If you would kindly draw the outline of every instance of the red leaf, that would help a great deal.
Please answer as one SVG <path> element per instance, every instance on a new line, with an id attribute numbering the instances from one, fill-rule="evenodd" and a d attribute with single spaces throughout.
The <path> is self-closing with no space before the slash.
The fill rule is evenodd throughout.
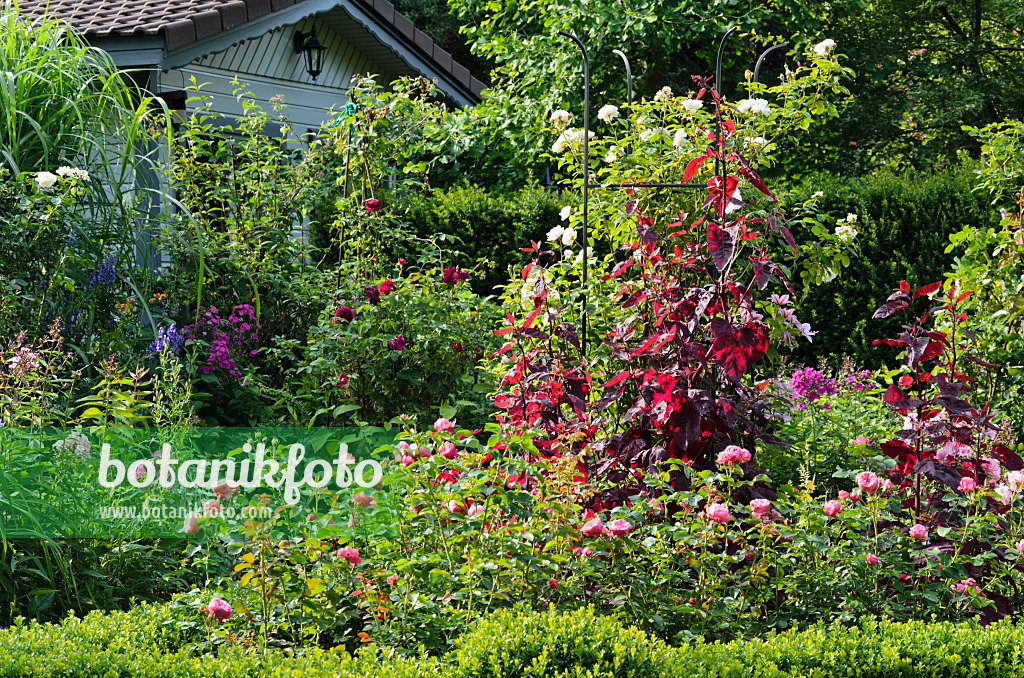
<path id="1" fill-rule="evenodd" d="M 690 181 L 703 164 L 710 156 L 706 154 L 693 159 L 686 166 L 682 180 L 684 183 Z"/>
<path id="2" fill-rule="evenodd" d="M 708 224 L 707 231 L 708 247 L 715 264 L 717 270 L 720 271 L 724 270 L 732 259 L 735 252 L 735 236 L 732 232 L 732 229 L 723 229 L 713 222 Z"/>
<path id="3" fill-rule="evenodd" d="M 768 347 L 768 334 L 762 325 L 755 323 L 748 323 L 739 327 L 733 327 L 726 321 L 716 318 L 712 322 L 712 330 L 716 337 L 711 348 L 715 361 L 723 367 L 728 377 L 733 380 L 739 380 L 746 371 L 764 355 Z"/>
<path id="4" fill-rule="evenodd" d="M 739 168 L 738 173 L 746 178 L 748 182 L 761 192 L 769 197 L 774 201 L 776 200 L 775 196 L 767 187 L 754 170 L 747 168 Z"/>
<path id="5" fill-rule="evenodd" d="M 910 284 L 904 280 L 900 282 L 899 288 L 901 292 L 905 293 L 910 293 L 911 289 Z"/>
<path id="6" fill-rule="evenodd" d="M 915 299 L 919 297 L 933 294 L 941 288 L 943 282 L 939 281 L 918 288 L 913 295 Z"/>
<path id="7" fill-rule="evenodd" d="M 622 370 L 615 377 L 605 384 L 604 388 L 609 388 L 619 383 L 632 375 L 629 370 Z"/>
<path id="8" fill-rule="evenodd" d="M 875 312 L 872 317 L 875 319 L 887 318 L 897 311 L 907 306 L 907 302 L 902 300 L 897 300 L 888 302 L 878 309 Z"/>

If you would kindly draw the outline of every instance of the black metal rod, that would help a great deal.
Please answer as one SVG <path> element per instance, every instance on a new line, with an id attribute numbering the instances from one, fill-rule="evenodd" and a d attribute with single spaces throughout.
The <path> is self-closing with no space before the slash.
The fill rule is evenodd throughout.
<path id="1" fill-rule="evenodd" d="M 759 72 L 763 62 L 769 53 L 775 50 L 782 48 L 787 47 L 789 43 L 781 43 L 783 44 L 776 45 L 769 48 L 762 53 L 756 63 L 753 76 L 753 83 L 759 83 Z"/>
<path id="2" fill-rule="evenodd" d="M 694 183 L 645 183 L 641 184 L 627 183 L 620 183 L 618 184 L 590 184 L 589 188 L 607 189 L 646 188 L 661 188 L 684 189 L 706 189 L 708 184 Z"/>
<path id="3" fill-rule="evenodd" d="M 583 119 L 584 123 L 583 140 L 584 155 L 583 202 L 583 225 L 582 250 L 583 270 L 582 281 L 583 289 L 582 293 L 581 336 L 581 350 L 584 357 L 587 353 L 587 306 L 586 287 L 588 280 L 588 247 L 589 243 L 588 228 L 588 189 L 590 173 L 589 168 L 589 101 L 590 79 L 589 59 L 586 47 L 582 41 L 574 35 L 564 30 L 559 30 L 558 34 L 573 40 L 581 50 L 583 57 L 584 79 L 584 112 Z"/>
<path id="4" fill-rule="evenodd" d="M 720 42 L 716 60 L 716 66 L 714 86 L 718 93 L 716 100 L 716 144 L 718 148 L 716 155 L 716 173 L 719 178 L 719 187 L 723 194 L 721 218 L 723 226 L 725 222 L 725 212 L 729 198 L 726 186 L 726 164 L 722 156 L 724 148 L 721 126 L 721 102 L 724 95 L 722 87 L 722 67 L 725 43 L 728 37 L 739 29 L 735 25 L 725 33 Z"/>
<path id="5" fill-rule="evenodd" d="M 625 53 L 620 50 L 616 49 L 612 53 L 619 55 L 623 61 L 626 73 L 627 95 L 627 102 L 625 114 L 627 125 L 627 135 L 631 132 L 631 115 L 633 95 L 633 89 L 631 69 L 630 63 Z M 631 154 L 631 144 L 626 144 L 626 155 Z"/>

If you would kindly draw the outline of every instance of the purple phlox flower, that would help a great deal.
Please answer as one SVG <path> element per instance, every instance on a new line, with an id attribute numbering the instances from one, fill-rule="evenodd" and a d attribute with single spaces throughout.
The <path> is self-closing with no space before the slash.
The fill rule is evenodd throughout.
<path id="1" fill-rule="evenodd" d="M 790 379 L 790 385 L 797 394 L 809 401 L 813 401 L 827 395 L 833 395 L 836 391 L 835 383 L 833 379 L 827 377 L 820 371 L 810 367 L 806 367 L 795 372 Z"/>

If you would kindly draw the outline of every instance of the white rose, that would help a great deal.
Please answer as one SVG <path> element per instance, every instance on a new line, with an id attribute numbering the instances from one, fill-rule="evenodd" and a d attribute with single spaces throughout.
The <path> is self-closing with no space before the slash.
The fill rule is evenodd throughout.
<path id="1" fill-rule="evenodd" d="M 678 148 L 682 146 L 688 141 L 688 136 L 684 129 L 678 129 L 673 138 L 673 146 Z"/>
<path id="2" fill-rule="evenodd" d="M 811 198 L 814 199 L 823 197 L 823 192 L 821 191 L 817 191 L 812 194 Z"/>
<path id="3" fill-rule="evenodd" d="M 567 133 L 563 132 L 556 140 L 552 146 L 552 152 L 558 154 L 562 153 L 566 148 L 568 144 Z"/>
<path id="4" fill-rule="evenodd" d="M 661 101 L 669 99 L 674 95 L 669 85 L 662 88 L 655 94 L 654 99 L 656 101 Z"/>
<path id="5" fill-rule="evenodd" d="M 845 241 L 855 238 L 858 234 L 858 230 L 850 224 L 842 224 L 836 228 L 835 232 L 836 236 Z"/>
<path id="6" fill-rule="evenodd" d="M 764 145 L 767 141 L 762 137 L 759 136 L 755 137 L 744 137 L 744 146 L 760 146 Z"/>
<path id="7" fill-rule="evenodd" d="M 568 247 L 573 243 L 576 238 L 577 234 L 576 230 L 571 228 L 565 228 L 561 236 L 561 241 L 563 245 Z"/>
<path id="8" fill-rule="evenodd" d="M 553 111 L 550 117 L 550 121 L 553 127 L 560 130 L 564 130 L 567 127 L 571 120 L 571 115 L 569 112 L 562 109 Z"/>
<path id="9" fill-rule="evenodd" d="M 568 204 L 560 210 L 560 217 L 563 222 L 568 219 L 571 213 L 571 208 Z"/>
<path id="10" fill-rule="evenodd" d="M 618 157 L 614 150 L 610 150 L 606 155 L 604 159 L 605 162 L 610 164 L 617 161 Z"/>
<path id="11" fill-rule="evenodd" d="M 599 111 L 597 115 L 598 118 L 606 123 L 609 123 L 619 116 L 619 109 L 613 105 L 609 104 L 602 107 Z"/>
<path id="12" fill-rule="evenodd" d="M 768 115 L 770 114 L 769 105 L 768 101 L 763 99 L 753 98 L 741 101 L 736 107 L 737 112 L 746 113 Z"/>
<path id="13" fill-rule="evenodd" d="M 814 46 L 813 51 L 818 55 L 823 56 L 827 54 L 836 47 L 836 43 L 831 39 L 827 39 Z"/>
<path id="14" fill-rule="evenodd" d="M 648 141 L 658 134 L 658 130 L 654 129 L 648 129 L 641 132 L 640 137 L 641 141 Z"/>
<path id="15" fill-rule="evenodd" d="M 45 190 L 50 188 L 57 182 L 58 178 L 55 174 L 45 171 L 36 174 L 35 181 L 40 189 Z"/>
<path id="16" fill-rule="evenodd" d="M 701 109 L 703 106 L 703 102 L 698 99 L 685 99 L 682 103 L 683 108 L 689 111 L 695 111 Z"/>
<path id="17" fill-rule="evenodd" d="M 80 169 L 66 166 L 61 166 L 57 171 L 57 175 L 62 177 L 71 176 L 82 181 L 89 181 L 90 179 L 88 172 Z"/>
<path id="18" fill-rule="evenodd" d="M 547 242 L 557 242 L 561 239 L 564 229 L 562 226 L 556 226 L 549 230 L 546 235 Z"/>
<path id="19" fill-rule="evenodd" d="M 858 215 L 854 213 L 848 213 L 846 218 L 846 222 L 852 224 L 852 223 L 856 223 L 858 219 Z"/>
<path id="20" fill-rule="evenodd" d="M 741 205 L 732 201 L 742 201 L 742 197 L 739 188 L 737 188 L 732 195 L 726 207 L 725 212 L 726 214 L 730 214 L 741 209 Z"/>
<path id="21" fill-rule="evenodd" d="M 582 250 L 576 255 L 575 262 L 578 265 L 582 263 L 583 261 L 584 250 L 580 249 Z M 588 260 L 593 257 L 593 248 L 589 246 L 586 249 L 586 253 Z"/>

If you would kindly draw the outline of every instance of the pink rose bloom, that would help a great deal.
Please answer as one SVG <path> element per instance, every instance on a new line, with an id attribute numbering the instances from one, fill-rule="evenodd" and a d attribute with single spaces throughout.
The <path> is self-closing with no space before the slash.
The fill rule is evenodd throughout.
<path id="1" fill-rule="evenodd" d="M 861 491 L 869 495 L 873 495 L 878 489 L 880 480 L 877 475 L 869 471 L 865 471 L 857 474 L 856 479 L 857 484 Z"/>
<path id="2" fill-rule="evenodd" d="M 751 456 L 750 452 L 744 448 L 734 445 L 730 445 L 720 452 L 717 458 L 717 463 L 721 465 L 733 465 L 748 461 L 750 460 Z"/>
<path id="3" fill-rule="evenodd" d="M 348 561 L 350 565 L 355 566 L 361 563 L 361 559 L 357 549 L 350 547 L 346 547 L 338 550 L 337 555 L 338 559 L 344 559 Z"/>
<path id="4" fill-rule="evenodd" d="M 715 502 L 708 505 L 705 510 L 706 516 L 712 521 L 721 524 L 723 524 L 731 518 L 731 514 L 726 506 L 717 502 Z"/>
<path id="5" fill-rule="evenodd" d="M 588 556 L 592 555 L 593 551 L 590 547 L 584 547 L 581 552 L 582 557 L 583 556 Z M 1024 540 L 1022 540 L 1021 545 L 1024 545 Z M 1024 547 L 1018 550 L 1020 550 L 1024 551 Z"/>
<path id="6" fill-rule="evenodd" d="M 840 513 L 842 509 L 842 505 L 839 501 L 835 500 L 831 500 L 822 505 L 823 511 L 828 515 L 833 517 Z"/>
<path id="7" fill-rule="evenodd" d="M 894 489 L 894 485 L 891 480 L 885 479 L 881 481 L 880 486 L 882 490 L 886 492 L 890 492 Z"/>
<path id="8" fill-rule="evenodd" d="M 928 536 L 928 530 L 926 526 L 918 523 L 911 527 L 909 531 L 909 536 L 920 541 L 925 541 Z"/>
<path id="9" fill-rule="evenodd" d="M 866 557 L 868 564 L 873 565 L 877 564 L 878 563 L 878 559 L 876 555 L 872 554 L 868 554 Z"/>
<path id="10" fill-rule="evenodd" d="M 418 448 L 418 456 L 421 458 L 429 458 L 432 453 L 428 448 L 424 447 L 425 448 Z"/>
<path id="11" fill-rule="evenodd" d="M 1024 487 L 1024 474 L 1020 471 L 1010 471 L 1005 478 L 1008 486 L 1013 493 L 1020 493 Z"/>
<path id="12" fill-rule="evenodd" d="M 548 583 L 550 589 L 557 589 L 558 587 L 558 581 L 553 578 L 551 578 Z"/>
<path id="13" fill-rule="evenodd" d="M 200 516 L 195 512 L 191 512 L 186 516 L 184 524 L 184 532 L 187 534 L 197 534 L 199 531 L 198 521 Z"/>
<path id="14" fill-rule="evenodd" d="M 961 478 L 958 486 L 958 490 L 965 493 L 972 492 L 976 489 L 976 482 L 972 477 L 966 476 Z"/>
<path id="15" fill-rule="evenodd" d="M 206 605 L 206 610 L 209 616 L 219 621 L 225 621 L 231 618 L 233 611 L 231 607 L 227 602 L 220 598 L 215 597 Z"/>
<path id="16" fill-rule="evenodd" d="M 866 446 L 870 445 L 870 439 L 866 437 L 862 436 L 858 436 L 854 442 L 855 446 L 862 446 L 860 445 Z"/>
<path id="17" fill-rule="evenodd" d="M 604 525 L 600 518 L 596 517 L 582 525 L 581 532 L 585 537 L 596 537 L 601 536 L 604 532 Z"/>
<path id="18" fill-rule="evenodd" d="M 975 594 L 981 594 L 981 589 L 978 587 L 974 578 L 967 578 L 951 586 L 953 590 L 961 594 L 970 595 L 972 590 Z"/>
<path id="19" fill-rule="evenodd" d="M 457 448 L 452 442 L 448 441 L 443 444 L 440 450 L 440 454 L 446 459 L 452 460 L 457 456 L 458 452 Z"/>
<path id="20" fill-rule="evenodd" d="M 849 496 L 851 502 L 858 502 L 860 498 L 860 497 L 859 493 L 855 492 L 851 492 Z"/>
<path id="21" fill-rule="evenodd" d="M 435 421 L 434 426 L 434 430 L 438 432 L 452 432 L 454 428 L 455 421 L 444 418 L 440 418 Z"/>
<path id="22" fill-rule="evenodd" d="M 409 466 L 415 462 L 414 458 L 408 455 L 403 455 L 401 459 L 401 463 L 405 466 Z"/>
<path id="23" fill-rule="evenodd" d="M 218 515 L 223 511 L 220 502 L 216 499 L 211 499 L 202 504 L 203 511 L 205 516 L 214 516 Z"/>
<path id="24" fill-rule="evenodd" d="M 484 505 L 478 503 L 474 503 L 470 505 L 467 513 L 469 516 L 478 515 L 484 513 Z"/>
<path id="25" fill-rule="evenodd" d="M 448 502 L 447 507 L 448 511 L 452 513 L 464 513 L 465 509 L 462 504 L 453 499 Z"/>
<path id="26" fill-rule="evenodd" d="M 226 481 L 224 481 L 213 488 L 213 492 L 218 499 L 222 501 L 234 495 L 239 491 L 239 487 Z"/>
<path id="27" fill-rule="evenodd" d="M 607 530 L 617 537 L 624 537 L 633 529 L 633 525 L 627 521 L 622 519 L 617 519 L 610 522 L 607 526 Z"/>
<path id="28" fill-rule="evenodd" d="M 388 584 L 393 586 L 397 581 L 399 575 L 395 574 L 391 574 L 386 580 Z"/>
<path id="29" fill-rule="evenodd" d="M 998 460 L 988 457 L 984 457 L 981 462 L 981 466 L 990 480 L 994 481 L 999 479 L 1001 475 L 1001 467 Z"/>
<path id="30" fill-rule="evenodd" d="M 358 506 L 362 508 L 371 508 L 377 505 L 372 496 L 362 492 L 360 492 L 352 495 L 352 501 Z"/>
<path id="31" fill-rule="evenodd" d="M 850 495 L 850 493 L 844 490 L 840 490 L 842 491 L 839 491 L 838 496 L 840 500 L 845 500 L 849 499 Z"/>
<path id="32" fill-rule="evenodd" d="M 365 201 L 365 207 L 368 212 L 374 212 L 379 210 L 383 208 L 381 201 L 374 198 L 372 198 Z"/>
<path id="33" fill-rule="evenodd" d="M 380 282 L 379 288 L 380 292 L 385 295 L 388 295 L 394 291 L 395 285 L 393 281 L 389 279 L 387 279 L 381 283 Z"/>
<path id="34" fill-rule="evenodd" d="M 1019 552 L 1024 553 L 1024 539 L 1022 539 L 1016 543 L 1015 547 Z"/>
<path id="35" fill-rule="evenodd" d="M 770 500 L 762 498 L 758 498 L 751 501 L 749 506 L 750 506 L 752 516 L 759 519 L 768 517 L 771 513 L 772 507 Z"/>
<path id="36" fill-rule="evenodd" d="M 935 457 L 938 461 L 946 464 L 950 457 L 964 457 L 972 455 L 973 451 L 970 447 L 957 441 L 949 441 L 936 451 Z"/>
<path id="37" fill-rule="evenodd" d="M 996 495 L 996 500 L 1002 504 L 1008 506 L 1013 501 L 1012 493 L 1007 485 L 1003 484 L 999 484 L 992 490 Z"/>

